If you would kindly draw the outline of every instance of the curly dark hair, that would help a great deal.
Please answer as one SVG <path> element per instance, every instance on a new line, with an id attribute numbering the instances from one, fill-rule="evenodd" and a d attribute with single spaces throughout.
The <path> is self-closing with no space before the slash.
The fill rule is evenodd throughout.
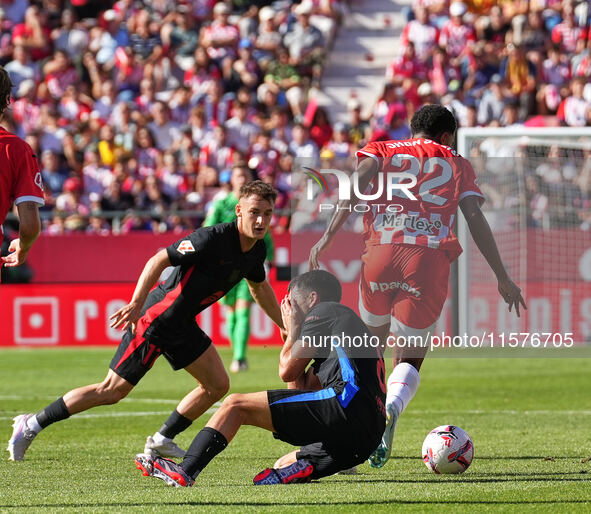
<path id="1" fill-rule="evenodd" d="M 306 293 L 315 292 L 317 293 L 321 301 L 340 302 L 342 295 L 342 288 L 340 283 L 334 275 L 324 270 L 312 270 L 299 275 L 291 280 L 288 287 L 289 292 L 295 288 Z"/>
<path id="2" fill-rule="evenodd" d="M 8 73 L 1 65 L 0 67 L 0 116 L 2 116 L 10 103 L 12 89 L 14 86 Z"/>
<path id="3" fill-rule="evenodd" d="M 239 199 L 244 197 L 248 197 L 254 195 L 258 196 L 264 200 L 268 201 L 273 204 L 275 203 L 278 193 L 273 187 L 266 183 L 260 180 L 254 180 L 256 181 L 249 182 L 243 185 L 240 189 L 239 195 Z"/>
<path id="4" fill-rule="evenodd" d="M 453 114 L 446 108 L 440 105 L 432 104 L 428 104 L 416 111 L 411 120 L 410 126 L 413 135 L 419 134 L 423 134 L 431 138 L 436 139 L 442 134 L 446 132 L 452 134 L 456 133 L 457 127 L 457 123 Z"/>

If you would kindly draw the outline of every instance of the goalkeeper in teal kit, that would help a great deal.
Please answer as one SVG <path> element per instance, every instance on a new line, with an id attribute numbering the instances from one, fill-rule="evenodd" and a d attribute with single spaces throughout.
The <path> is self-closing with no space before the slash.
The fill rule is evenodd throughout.
<path id="1" fill-rule="evenodd" d="M 242 280 L 219 301 L 225 306 L 227 332 L 232 345 L 233 353 L 233 360 L 229 370 L 234 373 L 247 370 L 246 350 L 250 332 L 250 311 L 253 300 L 245 280 Z M 215 224 L 233 222 L 236 218 L 235 208 L 238 202 L 238 192 L 241 186 L 253 179 L 250 169 L 243 164 L 233 167 L 230 179 L 231 191 L 224 197 L 214 201 L 202 226 L 211 226 Z M 273 241 L 268 231 L 264 238 L 267 250 L 267 261 L 271 262 L 273 258 Z"/>

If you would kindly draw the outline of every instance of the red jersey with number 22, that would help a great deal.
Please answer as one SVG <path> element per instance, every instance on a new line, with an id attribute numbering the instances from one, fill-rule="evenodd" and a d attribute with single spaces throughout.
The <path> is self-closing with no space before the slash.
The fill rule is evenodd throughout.
<path id="1" fill-rule="evenodd" d="M 473 195 L 484 198 L 477 184 L 474 171 L 470 163 L 451 148 L 428 139 L 416 138 L 411 140 L 371 142 L 356 153 L 358 160 L 368 157 L 374 159 L 378 165 L 378 174 L 372 181 L 372 189 L 368 194 L 379 192 L 379 179 L 383 186 L 380 198 L 365 202 L 372 208 L 364 214 L 364 229 L 367 246 L 378 245 L 405 244 L 418 245 L 445 251 L 452 262 L 461 254 L 462 249 L 453 231 L 458 204 L 463 198 Z M 387 181 L 398 182 L 398 178 L 388 178 L 388 172 L 408 172 L 417 178 L 417 184 L 409 189 L 417 199 L 412 201 L 402 190 L 394 189 L 389 200 Z M 403 207 L 399 212 L 393 212 L 393 203 Z"/>

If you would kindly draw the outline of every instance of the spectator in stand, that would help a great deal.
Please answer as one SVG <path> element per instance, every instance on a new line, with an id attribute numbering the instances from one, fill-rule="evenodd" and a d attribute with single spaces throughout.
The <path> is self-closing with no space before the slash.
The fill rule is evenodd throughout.
<path id="1" fill-rule="evenodd" d="M 16 93 L 17 100 L 12 102 L 12 115 L 13 119 L 16 124 L 16 134 L 23 138 L 35 131 L 39 124 L 41 113 L 40 107 L 36 102 L 36 92 L 37 88 L 33 80 L 28 79 L 22 81 Z"/>
<path id="2" fill-rule="evenodd" d="M 507 47 L 507 56 L 501 64 L 501 75 L 507 81 L 510 92 L 519 102 L 520 108 L 519 119 L 523 120 L 531 113 L 533 108 L 534 94 L 536 86 L 536 71 L 534 65 L 526 57 L 521 47 L 511 43 Z"/>
<path id="3" fill-rule="evenodd" d="M 289 54 L 288 50 L 284 47 L 279 47 L 277 51 L 277 60 L 270 63 L 265 74 L 264 83 L 259 86 L 257 93 L 260 99 L 264 97 L 269 89 L 276 95 L 284 94 L 288 104 L 294 116 L 301 116 L 303 113 L 304 92 L 302 86 L 302 78 L 299 73 L 297 67 L 290 63 Z"/>
<path id="4" fill-rule="evenodd" d="M 572 127 L 581 127 L 591 123 L 591 103 L 584 98 L 583 94 L 586 81 L 583 77 L 576 77 L 571 82 L 571 95 L 562 101 L 558 109 L 557 115 L 559 119 L 565 124 Z"/>
<path id="5" fill-rule="evenodd" d="M 101 164 L 99 155 L 97 151 L 87 150 L 84 155 L 82 169 L 82 174 L 85 193 L 102 195 L 105 191 L 113 179 L 113 175 L 110 169 Z"/>
<path id="6" fill-rule="evenodd" d="M 56 196 L 61 193 L 65 182 L 67 178 L 67 174 L 65 172 L 60 166 L 60 162 L 58 154 L 50 150 L 44 150 L 41 156 L 41 171 L 43 182 L 49 195 Z M 45 203 L 49 203 L 47 197 Z"/>
<path id="7" fill-rule="evenodd" d="M 478 124 L 483 125 L 488 125 L 494 122 L 499 123 L 505 108 L 505 98 L 502 86 L 502 79 L 500 75 L 497 74 L 492 77 L 489 88 L 483 94 L 478 108 L 477 119 Z"/>
<path id="8" fill-rule="evenodd" d="M 213 130 L 213 136 L 201 149 L 199 160 L 200 167 L 209 167 L 214 169 L 217 175 L 223 170 L 231 168 L 233 163 L 234 149 L 228 144 L 226 128 L 222 125 L 218 125 Z"/>
<path id="9" fill-rule="evenodd" d="M 63 150 L 63 138 L 65 137 L 66 131 L 64 128 L 59 126 L 57 109 L 54 104 L 42 104 L 40 110 L 40 146 L 41 150 L 50 150 L 56 153 L 61 154 Z"/>
<path id="10" fill-rule="evenodd" d="M 292 140 L 289 144 L 289 149 L 296 159 L 305 159 L 305 163 L 302 164 L 311 166 L 309 167 L 314 167 L 318 166 L 319 160 L 319 151 L 318 147 L 314 141 L 310 139 L 308 129 L 303 124 L 299 123 L 294 126 L 292 133 Z"/>
<path id="11" fill-rule="evenodd" d="M 241 87 L 245 87 L 251 90 L 255 90 L 261 79 L 262 75 L 262 71 L 258 63 L 253 57 L 253 50 L 254 46 L 251 40 L 247 38 L 243 38 L 238 45 L 238 54 L 239 58 L 233 61 L 229 75 L 224 77 L 226 85 L 225 90 L 232 93 Z"/>
<path id="12" fill-rule="evenodd" d="M 154 103 L 151 112 L 154 120 L 147 125 L 154 137 L 156 148 L 161 151 L 175 147 L 181 137 L 181 129 L 179 123 L 170 120 L 170 114 L 168 104 L 159 101 Z"/>
<path id="13" fill-rule="evenodd" d="M 203 106 L 196 106 L 191 111 L 189 119 L 189 126 L 191 127 L 192 139 L 194 143 L 200 147 L 206 144 L 207 140 L 212 137 L 212 131 L 207 121 Z"/>
<path id="14" fill-rule="evenodd" d="M 459 64 L 459 59 L 476 40 L 476 34 L 473 26 L 464 22 L 463 18 L 467 11 L 467 5 L 463 2 L 454 1 L 450 6 L 450 19 L 442 28 L 438 41 L 440 46 L 445 49 L 450 61 L 454 65 Z"/>
<path id="15" fill-rule="evenodd" d="M 93 111 L 100 119 L 105 120 L 109 119 L 116 104 L 117 100 L 117 94 L 115 86 L 112 80 L 106 80 L 102 83 L 100 96 L 94 103 L 94 107 Z"/>
<path id="16" fill-rule="evenodd" d="M 365 120 L 362 117 L 361 111 L 362 107 L 359 101 L 355 98 L 351 98 L 347 105 L 349 113 L 349 139 L 352 145 L 353 145 L 358 149 L 363 147 L 369 141 L 370 133 L 370 124 Z"/>
<path id="17" fill-rule="evenodd" d="M 296 21 L 284 36 L 283 43 L 289 51 L 290 61 L 293 65 L 297 66 L 301 73 L 307 76 L 312 77 L 315 83 L 319 78 L 321 73 L 324 56 L 324 39 L 320 30 L 310 23 L 310 19 L 313 9 L 313 5 L 309 0 L 305 0 L 302 3 L 295 7 L 294 11 L 297 17 Z"/>
<path id="18" fill-rule="evenodd" d="M 157 73 L 159 62 L 163 53 L 162 42 L 158 33 L 153 31 L 150 25 L 150 17 L 148 11 L 144 10 L 137 10 L 128 21 L 128 29 L 130 33 L 129 40 L 129 45 L 134 55 L 139 58 L 144 70 L 144 77 L 151 77 L 162 80 L 162 75 Z"/>
<path id="19" fill-rule="evenodd" d="M 452 81 L 456 81 L 461 78 L 459 69 L 451 64 L 448 55 L 443 48 L 438 47 L 433 51 L 432 64 L 428 71 L 428 76 L 432 89 L 433 93 L 439 96 L 446 94 L 448 90 L 448 86 Z"/>
<path id="20" fill-rule="evenodd" d="M 254 56 L 261 64 L 264 67 L 273 62 L 277 51 L 281 45 L 282 41 L 281 35 L 277 29 L 274 20 L 276 14 L 273 8 L 269 6 L 263 6 L 259 12 L 259 17 L 260 21 L 255 41 L 255 49 Z"/>
<path id="21" fill-rule="evenodd" d="M 247 153 L 251 145 L 254 141 L 256 137 L 260 132 L 260 127 L 247 119 L 248 110 L 248 106 L 241 102 L 237 102 L 234 106 L 234 116 L 228 120 L 225 124 L 227 131 L 228 144 L 242 152 Z"/>
<path id="22" fill-rule="evenodd" d="M 185 85 L 182 85 L 173 91 L 171 98 L 168 103 L 170 110 L 170 114 L 171 120 L 181 125 L 186 124 L 191 113 L 192 105 L 191 91 L 189 87 Z"/>
<path id="23" fill-rule="evenodd" d="M 225 123 L 230 117 L 230 113 L 232 109 L 234 96 L 224 94 L 223 86 L 221 81 L 211 81 L 207 94 L 199 103 L 203 106 L 208 126 L 214 127 Z"/>
<path id="24" fill-rule="evenodd" d="M 24 46 L 18 45 L 14 47 L 13 57 L 15 58 L 3 67 L 8 72 L 14 87 L 14 91 L 17 91 L 21 83 L 26 80 L 31 80 L 35 82 L 39 82 L 40 74 L 38 65 L 31 60 L 29 52 Z"/>
<path id="25" fill-rule="evenodd" d="M 192 68 L 195 62 L 194 55 L 199 43 L 199 32 L 194 17 L 187 13 L 187 6 L 183 4 L 176 5 L 176 10 L 167 17 L 168 21 L 164 23 L 160 32 L 161 39 L 165 48 L 169 48 L 174 51 L 174 62 L 178 65 L 181 70 L 186 71 Z"/>
<path id="26" fill-rule="evenodd" d="M 207 93 L 212 83 L 221 79 L 221 72 L 219 66 L 212 60 L 204 47 L 200 46 L 195 51 L 194 57 L 195 62 L 193 68 L 185 72 L 184 79 L 184 84 L 190 87 L 192 92 L 195 97 L 195 101 L 200 101 Z"/>
<path id="27" fill-rule="evenodd" d="M 66 227 L 79 229 L 84 222 L 77 216 L 71 219 L 69 218 L 73 215 L 88 216 L 89 210 L 82 202 L 82 185 L 80 179 L 76 177 L 68 177 L 64 183 L 63 188 L 63 192 L 55 199 L 55 208 L 60 214 L 69 215 L 66 219 Z"/>
<path id="28" fill-rule="evenodd" d="M 64 9 L 61 14 L 61 20 L 60 25 L 53 29 L 50 36 L 55 49 L 63 51 L 67 53 L 70 59 L 74 61 L 79 60 L 88 46 L 89 42 L 89 36 L 88 31 L 84 28 L 82 24 L 78 23 L 75 12 L 71 9 Z"/>
<path id="29" fill-rule="evenodd" d="M 522 124 L 519 117 L 519 101 L 515 98 L 509 98 L 505 104 L 502 117 L 501 118 L 501 123 L 503 127 L 521 126 Z"/>
<path id="30" fill-rule="evenodd" d="M 216 4 L 213 9 L 214 19 L 212 23 L 203 30 L 200 42 L 202 46 L 206 49 L 209 56 L 219 67 L 231 67 L 232 61 L 235 56 L 240 37 L 239 29 L 228 21 L 231 13 L 231 8 L 225 2 L 221 1 Z"/>
<path id="31" fill-rule="evenodd" d="M 45 63 L 43 67 L 43 71 L 47 88 L 52 97 L 56 99 L 60 99 L 68 86 L 76 84 L 79 79 L 78 73 L 72 64 L 67 54 L 64 51 L 58 50 L 53 54 L 53 58 Z"/>
<path id="32" fill-rule="evenodd" d="M 520 41 L 526 53 L 534 51 L 542 51 L 548 47 L 550 38 L 550 34 L 544 23 L 542 12 L 541 10 L 532 10 L 528 15 L 527 22 L 522 32 Z"/>
<path id="33" fill-rule="evenodd" d="M 510 25 L 505 18 L 501 7 L 495 5 L 490 8 L 489 16 L 484 16 L 478 19 L 475 24 L 475 27 L 478 33 L 478 39 L 490 43 L 491 48 L 496 47 L 498 48 L 503 46 L 505 41 L 506 35 L 510 28 Z"/>
<path id="34" fill-rule="evenodd" d="M 108 167 L 112 167 L 114 164 L 117 156 L 120 152 L 115 143 L 115 134 L 113 129 L 109 124 L 104 124 L 100 131 L 100 140 L 98 143 L 98 148 L 101 164 Z"/>
<path id="35" fill-rule="evenodd" d="M 112 180 L 102 197 L 101 204 L 101 209 L 104 211 L 125 211 L 133 206 L 135 202 L 131 194 L 122 191 L 121 183 L 116 180 Z"/>
<path id="36" fill-rule="evenodd" d="M 287 151 L 287 146 L 291 138 L 292 129 L 289 118 L 289 112 L 287 108 L 277 106 L 272 110 L 270 120 L 263 125 L 266 129 L 271 131 L 272 139 L 272 145 L 281 153 Z"/>
<path id="37" fill-rule="evenodd" d="M 561 53 L 559 47 L 553 47 L 548 50 L 548 57 L 542 64 L 542 70 L 541 74 L 543 83 L 539 87 L 537 95 L 538 107 L 538 112 L 542 114 L 555 113 L 560 103 L 561 92 L 564 92 L 571 77 L 570 64 L 567 56 Z"/>
<path id="38" fill-rule="evenodd" d="M 157 101 L 155 93 L 155 85 L 151 78 L 145 78 L 141 80 L 139 87 L 140 87 L 140 94 L 135 100 L 140 112 L 143 114 L 149 114 L 155 102 Z"/>
<path id="39" fill-rule="evenodd" d="M 587 28 L 578 26 L 575 19 L 574 9 L 572 3 L 564 1 L 562 9 L 562 21 L 552 29 L 552 43 L 559 45 L 567 53 L 575 53 L 576 45 L 577 40 L 581 39 L 585 40 L 587 35 L 586 32 Z"/>
<path id="40" fill-rule="evenodd" d="M 387 69 L 386 74 L 387 80 L 394 85 L 401 86 L 404 80 L 416 79 L 420 81 L 425 79 L 427 75 L 427 69 L 425 65 L 417 56 L 415 50 L 415 46 L 413 42 L 409 41 L 406 46 L 403 55 L 393 60 Z"/>
<path id="41" fill-rule="evenodd" d="M 160 153 L 156 147 L 156 146 L 152 132 L 146 127 L 140 127 L 136 134 L 135 157 L 137 160 L 139 177 L 146 177 L 154 174 L 159 165 Z"/>
<path id="42" fill-rule="evenodd" d="M 322 107 L 317 107 L 309 128 L 310 133 L 310 137 L 316 144 L 320 148 L 324 147 L 332 138 L 333 130 L 332 125 L 330 122 L 326 109 Z"/>
<path id="43" fill-rule="evenodd" d="M 265 165 L 269 170 L 270 173 L 274 173 L 276 169 L 280 154 L 271 144 L 272 138 L 270 131 L 263 131 L 258 136 L 255 143 L 252 146 L 250 153 L 249 167 L 258 168 Z"/>
<path id="44" fill-rule="evenodd" d="M 417 4 L 414 10 L 415 18 L 407 23 L 403 29 L 401 37 L 401 42 L 404 48 L 410 41 L 414 44 L 417 57 L 421 62 L 425 63 L 429 62 L 433 52 L 438 44 L 440 33 L 438 28 L 429 21 L 429 11 L 423 6 Z"/>
<path id="45" fill-rule="evenodd" d="M 12 34 L 12 42 L 14 46 L 23 46 L 30 50 L 31 58 L 35 61 L 39 61 L 51 56 L 50 33 L 46 19 L 46 14 L 36 6 L 32 6 L 27 8 L 24 19 L 24 23 L 20 23 L 14 26 Z"/>
<path id="46" fill-rule="evenodd" d="M 331 140 L 324 146 L 333 153 L 335 160 L 335 164 L 343 166 L 347 160 L 351 157 L 352 153 L 351 148 L 351 144 L 349 140 L 349 128 L 343 123 L 335 123 Z"/>

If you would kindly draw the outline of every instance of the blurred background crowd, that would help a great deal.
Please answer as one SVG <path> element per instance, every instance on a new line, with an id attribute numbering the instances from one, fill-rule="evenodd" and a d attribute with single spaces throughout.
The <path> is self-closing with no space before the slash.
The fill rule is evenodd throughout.
<path id="1" fill-rule="evenodd" d="M 338 29 L 350 6 L 342 0 L 267 1 L 165 0 L 120 0 L 114 3 L 95 0 L 1 0 L 0 5 L 0 60 L 14 81 L 14 102 L 2 125 L 25 139 L 37 152 L 46 188 L 46 197 L 44 233 L 59 234 L 75 231 L 102 234 L 137 230 L 182 231 L 200 225 L 212 200 L 229 189 L 232 168 L 246 164 L 257 177 L 274 185 L 280 192 L 275 230 L 288 229 L 293 159 L 307 158 L 312 166 L 335 167 L 350 165 L 355 150 L 369 141 L 410 137 L 409 118 L 423 103 L 442 103 L 453 111 L 462 127 L 564 126 L 579 127 L 591 124 L 591 38 L 587 2 L 568 0 L 474 0 L 470 1 L 416 0 L 405 13 L 406 21 L 395 56 L 385 73 L 383 92 L 377 100 L 350 94 L 347 123 L 333 123 L 328 109 L 315 102 L 315 91 L 322 87 L 322 71 Z M 591 169 L 588 151 L 569 181 L 578 188 L 577 201 L 591 208 Z M 537 181 L 557 180 L 544 170 L 534 174 Z M 137 216 L 135 211 L 149 212 L 150 216 Z"/>

